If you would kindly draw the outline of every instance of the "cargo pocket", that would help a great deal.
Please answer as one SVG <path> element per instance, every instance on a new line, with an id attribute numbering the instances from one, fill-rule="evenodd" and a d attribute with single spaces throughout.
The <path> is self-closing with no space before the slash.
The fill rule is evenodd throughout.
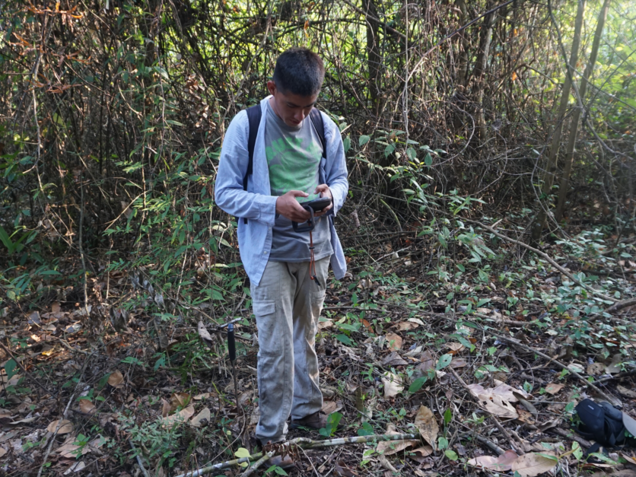
<path id="1" fill-rule="evenodd" d="M 264 300 L 263 301 L 253 302 L 253 310 L 254 314 L 257 318 L 266 316 L 271 315 L 275 313 L 275 301 Z"/>

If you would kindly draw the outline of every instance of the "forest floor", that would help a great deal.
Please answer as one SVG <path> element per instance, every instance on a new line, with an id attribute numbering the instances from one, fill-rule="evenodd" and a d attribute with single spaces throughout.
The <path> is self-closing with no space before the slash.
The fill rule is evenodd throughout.
<path id="1" fill-rule="evenodd" d="M 498 259 L 486 265 L 465 252 L 450 259 L 425 253 L 414 234 L 348 248 L 351 272 L 346 279 L 330 282 L 317 338 L 325 412 L 329 415 L 329 426 L 320 431 L 295 430 L 287 436 L 320 440 L 355 436 L 411 434 L 410 438 L 392 442 L 349 443 L 317 449 L 291 449 L 298 468 L 287 471 L 265 464 L 252 475 L 376 476 L 519 475 L 636 475 L 636 447 L 613 448 L 586 463 L 584 452 L 591 444 L 573 431 L 575 405 L 583 399 L 608 400 L 636 418 L 636 304 L 628 305 L 636 292 L 636 257 L 633 237 L 625 237 L 618 245 L 610 237 L 583 235 L 541 247 L 542 256 L 506 239 L 498 242 Z M 237 358 L 234 370 L 227 358 L 226 332 L 214 301 L 192 306 L 172 302 L 152 286 L 151 276 L 117 271 L 90 278 L 86 310 L 82 287 L 59 280 L 29 300 L 1 310 L 3 380 L 0 441 L 0 472 L 4 475 L 177 475 L 247 455 L 258 414 L 256 375 L 256 330 L 247 294 L 240 289 L 224 297 L 224 305 L 236 319 Z M 247 469 L 236 466 L 214 471 L 208 475 L 239 475 Z M 151 307 L 169 310 L 176 320 L 148 311 Z M 121 304 L 134 301 L 136 306 L 125 309 Z"/>

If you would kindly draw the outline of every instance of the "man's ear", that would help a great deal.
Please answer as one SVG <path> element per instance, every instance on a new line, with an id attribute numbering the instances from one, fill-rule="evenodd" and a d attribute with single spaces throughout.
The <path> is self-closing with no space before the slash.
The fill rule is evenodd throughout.
<path id="1" fill-rule="evenodd" d="M 276 85 L 274 81 L 272 80 L 271 80 L 267 82 L 267 86 L 268 90 L 271 95 L 275 95 L 276 91 Z"/>

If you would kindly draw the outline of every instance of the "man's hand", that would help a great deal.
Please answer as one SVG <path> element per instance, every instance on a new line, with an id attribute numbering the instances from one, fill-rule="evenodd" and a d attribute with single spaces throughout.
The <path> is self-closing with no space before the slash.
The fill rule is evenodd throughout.
<path id="1" fill-rule="evenodd" d="M 307 193 L 297 190 L 292 190 L 280 196 L 276 199 L 276 212 L 294 222 L 299 223 L 304 223 L 311 217 L 309 212 L 303 208 L 296 199 L 296 197 L 308 197 Z"/>
<path id="2" fill-rule="evenodd" d="M 324 198 L 328 197 L 332 200 L 331 204 L 327 207 L 321 211 L 314 214 L 315 217 L 319 217 L 323 215 L 331 209 L 333 208 L 333 197 L 329 188 L 327 184 L 322 184 L 316 187 L 315 193 L 320 193 L 321 197 Z"/>

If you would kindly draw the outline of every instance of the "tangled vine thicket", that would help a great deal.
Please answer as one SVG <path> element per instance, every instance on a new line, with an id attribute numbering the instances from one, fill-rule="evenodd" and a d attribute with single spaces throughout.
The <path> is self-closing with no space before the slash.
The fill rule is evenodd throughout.
<path id="1" fill-rule="evenodd" d="M 567 130 L 573 110 L 584 108 L 580 128 L 565 217 L 547 222 L 552 231 L 561 223 L 608 222 L 619 235 L 634 229 L 634 130 L 636 113 L 633 46 L 636 33 L 628 1 L 612 1 L 597 65 L 585 97 L 573 100 L 569 112 L 560 121 L 556 111 L 566 71 L 577 2 L 515 0 L 497 3 L 493 1 L 398 2 L 373 0 L 289 1 L 81 0 L 44 1 L 6 0 L 1 3 L 0 76 L 0 161 L 2 194 L 0 216 L 6 254 L 29 243 L 29 260 L 42 263 L 73 250 L 88 254 L 88 271 L 92 266 L 91 255 L 105 248 L 116 251 L 149 250 L 163 236 L 188 247 L 209 243 L 216 254 L 222 240 L 231 240 L 229 218 L 213 205 L 213 185 L 219 150 L 228 121 L 240 110 L 262 98 L 277 54 L 293 45 L 308 46 L 322 55 L 328 68 L 319 106 L 339 120 L 347 148 L 352 197 L 345 210 L 366 226 L 415 227 L 427 220 L 436 198 L 468 197 L 484 199 L 484 213 L 492 216 L 525 209 L 524 228 L 538 211 L 552 209 L 556 191 L 540 192 L 546 174 L 562 175 L 563 163 L 552 169 L 546 166 L 546 151 L 559 120 Z M 586 6 L 581 58 L 571 73 L 577 85 L 591 43 L 600 1 Z"/>

